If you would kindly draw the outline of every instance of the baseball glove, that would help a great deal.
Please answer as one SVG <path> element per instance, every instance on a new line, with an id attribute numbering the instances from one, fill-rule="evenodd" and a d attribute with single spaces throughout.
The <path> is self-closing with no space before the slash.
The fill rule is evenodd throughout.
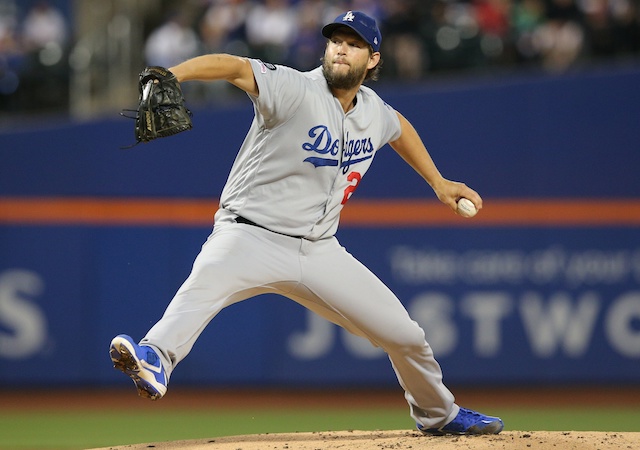
<path id="1" fill-rule="evenodd" d="M 135 119 L 135 131 L 136 145 L 141 142 L 148 142 L 155 139 L 174 135 L 192 128 L 191 111 L 186 108 L 180 84 L 174 74 L 164 67 L 152 66 L 144 69 L 139 76 L 139 95 L 138 110 L 126 110 L 124 111 L 136 112 L 135 116 L 131 116 L 121 113 L 126 117 Z"/>

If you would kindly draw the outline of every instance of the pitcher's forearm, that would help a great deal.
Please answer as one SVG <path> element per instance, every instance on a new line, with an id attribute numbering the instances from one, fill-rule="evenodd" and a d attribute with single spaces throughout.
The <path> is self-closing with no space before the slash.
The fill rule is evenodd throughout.
<path id="1" fill-rule="evenodd" d="M 180 82 L 189 81 L 204 81 L 225 80 L 235 85 L 241 89 L 256 96 L 258 92 L 250 62 L 246 58 L 225 54 L 209 54 L 200 56 L 190 59 L 170 68 Z"/>

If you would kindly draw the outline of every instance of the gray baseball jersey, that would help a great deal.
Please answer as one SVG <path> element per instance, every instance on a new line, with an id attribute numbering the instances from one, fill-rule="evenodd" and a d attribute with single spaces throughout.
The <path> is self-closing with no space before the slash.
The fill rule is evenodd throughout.
<path id="1" fill-rule="evenodd" d="M 369 167 L 377 151 L 385 144 L 399 137 L 401 132 L 397 113 L 368 88 L 360 87 L 355 107 L 345 114 L 337 99 L 332 95 L 320 69 L 305 73 L 252 60 L 252 64 L 260 95 L 254 99 L 255 118 L 234 164 L 222 195 L 214 229 L 195 260 L 191 274 L 179 289 L 160 320 L 151 328 L 140 343 L 153 347 L 159 354 L 168 378 L 179 362 L 186 357 L 208 323 L 224 308 L 260 294 L 275 293 L 288 297 L 330 321 L 384 349 L 387 353 L 410 406 L 412 416 L 420 426 L 429 428 L 447 423 L 459 412 L 452 393 L 442 383 L 442 373 L 422 330 L 391 290 L 366 267 L 344 249 L 333 235 L 337 229 L 340 211 Z M 238 220 L 238 215 L 261 226 L 252 226 Z"/>
<path id="2" fill-rule="evenodd" d="M 259 97 L 251 97 L 254 104 L 255 116 L 249 132 L 239 152 L 221 197 L 221 208 L 216 217 L 216 223 L 240 215 L 273 231 L 314 240 L 332 236 L 337 230 L 340 211 L 359 183 L 380 148 L 400 136 L 400 125 L 397 113 L 372 90 L 363 85 L 357 93 L 355 107 L 345 114 L 338 100 L 332 95 L 320 68 L 305 73 L 286 67 L 250 60 L 259 90 Z"/>

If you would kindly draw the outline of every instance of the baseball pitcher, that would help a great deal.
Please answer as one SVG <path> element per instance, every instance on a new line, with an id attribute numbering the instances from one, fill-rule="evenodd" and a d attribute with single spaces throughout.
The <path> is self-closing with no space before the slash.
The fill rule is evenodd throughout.
<path id="1" fill-rule="evenodd" d="M 111 341 L 110 356 L 116 368 L 132 378 L 140 395 L 155 400 L 165 395 L 172 371 L 188 354 L 201 332 L 223 308 L 262 293 L 277 293 L 296 302 L 354 334 L 364 337 L 387 353 L 410 408 L 410 414 L 424 434 L 496 434 L 504 428 L 502 420 L 457 406 L 453 395 L 443 383 L 441 370 L 420 326 L 411 319 L 401 302 L 381 280 L 342 247 L 335 236 L 341 211 L 361 182 L 381 147 L 388 143 L 430 185 L 437 197 L 455 213 L 458 199 L 469 199 L 478 211 L 482 206 L 481 196 L 466 185 L 443 178 L 411 123 L 362 82 L 377 78 L 380 61 L 381 34 L 374 19 L 359 11 L 348 11 L 321 29 L 327 41 L 321 67 L 306 73 L 254 59 L 221 54 L 199 56 L 168 69 L 179 82 L 224 80 L 246 92 L 254 107 L 255 117 L 236 158 L 220 198 L 214 229 L 194 261 L 192 272 L 170 302 L 164 314 L 138 344 L 128 335 L 119 335 Z"/>

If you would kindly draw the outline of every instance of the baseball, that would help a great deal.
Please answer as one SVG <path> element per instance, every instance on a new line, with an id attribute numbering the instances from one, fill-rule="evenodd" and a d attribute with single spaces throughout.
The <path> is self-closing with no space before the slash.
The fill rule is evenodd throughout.
<path id="1" fill-rule="evenodd" d="M 470 218 L 476 215 L 477 210 L 474 204 L 469 200 L 465 198 L 460 198 L 457 203 L 457 212 L 462 216 L 466 218 Z"/>

